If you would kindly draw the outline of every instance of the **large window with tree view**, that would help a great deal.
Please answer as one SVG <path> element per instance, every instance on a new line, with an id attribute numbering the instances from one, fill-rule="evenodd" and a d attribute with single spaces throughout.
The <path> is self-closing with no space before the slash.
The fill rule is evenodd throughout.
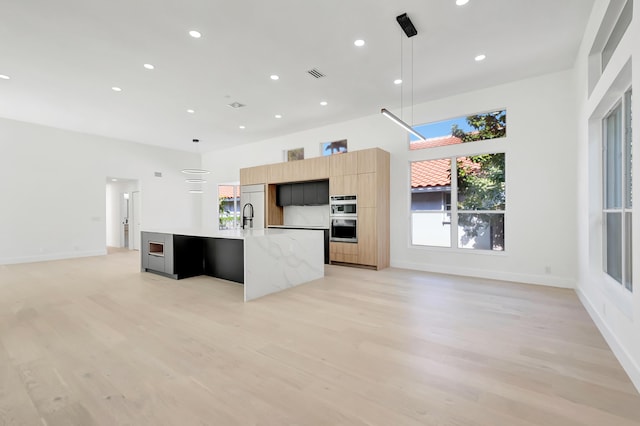
<path id="1" fill-rule="evenodd" d="M 504 227 L 506 203 L 505 153 L 488 153 L 480 155 L 457 156 L 432 160 L 411 162 L 411 236 L 413 245 L 462 248 L 467 249 L 505 251 Z M 420 149 L 437 146 L 460 144 L 481 140 L 500 138 L 506 136 L 506 111 L 502 110 L 460 118 L 416 127 L 426 137 L 428 141 L 411 141 L 411 149 Z"/>
<path id="2" fill-rule="evenodd" d="M 505 190 L 505 153 L 491 153 L 480 155 L 448 158 L 415 162 L 411 163 L 411 207 L 412 245 L 451 247 L 454 240 L 457 248 L 501 251 L 505 250 L 504 227 L 504 219 L 506 203 Z"/>

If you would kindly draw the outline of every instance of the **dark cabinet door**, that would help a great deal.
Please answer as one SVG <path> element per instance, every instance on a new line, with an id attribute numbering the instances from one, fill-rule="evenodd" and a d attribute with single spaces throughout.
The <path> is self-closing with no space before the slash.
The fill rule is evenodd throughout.
<path id="1" fill-rule="evenodd" d="M 318 205 L 325 205 L 329 204 L 329 180 L 324 180 L 326 181 L 321 181 L 317 182 L 317 186 L 316 203 Z"/>
<path id="2" fill-rule="evenodd" d="M 304 184 L 300 183 L 296 184 L 292 184 L 291 186 L 292 200 L 291 205 L 303 205 L 304 203 Z"/>
<path id="3" fill-rule="evenodd" d="M 303 186 L 303 205 L 313 205 L 317 204 L 317 182 L 306 182 L 302 184 Z"/>
<path id="4" fill-rule="evenodd" d="M 244 261 L 243 257 L 244 251 L 244 241 L 237 239 L 209 238 L 204 238 L 204 273 L 210 276 L 240 283 L 244 283 Z"/>
<path id="5" fill-rule="evenodd" d="M 277 206 L 290 206 L 292 203 L 292 184 L 283 184 L 278 186 L 277 191 Z"/>
<path id="6" fill-rule="evenodd" d="M 203 271 L 203 241 L 201 237 L 180 235 L 173 235 L 174 253 L 174 268 L 173 273 L 178 276 L 178 279 L 202 275 Z"/>

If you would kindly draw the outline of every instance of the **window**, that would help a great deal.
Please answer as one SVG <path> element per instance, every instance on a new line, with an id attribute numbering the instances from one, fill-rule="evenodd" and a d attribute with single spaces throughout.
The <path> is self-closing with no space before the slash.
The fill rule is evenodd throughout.
<path id="1" fill-rule="evenodd" d="M 627 0 L 611 33 L 602 51 L 601 57 L 602 71 L 604 71 L 617 47 L 624 35 L 631 22 L 633 14 L 633 0 Z"/>
<path id="2" fill-rule="evenodd" d="M 411 237 L 413 245 L 451 247 L 454 240 L 457 248 L 484 250 L 503 251 L 505 247 L 504 228 L 504 220 L 506 204 L 505 167 L 505 153 L 492 153 L 482 155 L 459 157 L 413 162 L 411 166 Z"/>
<path id="3" fill-rule="evenodd" d="M 603 231 L 604 271 L 628 290 L 632 292 L 632 156 L 631 113 L 631 89 L 624 94 L 620 102 L 603 120 L 603 218 L 604 227 Z"/>
<path id="4" fill-rule="evenodd" d="M 219 227 L 220 230 L 229 229 L 236 229 L 240 227 L 240 185 L 218 185 Z"/>
<path id="5" fill-rule="evenodd" d="M 617 50 L 620 43 L 624 37 L 633 17 L 633 0 L 610 0 L 593 43 L 589 54 L 587 74 L 588 74 L 588 94 L 591 96 L 601 77 Z"/>
<path id="6" fill-rule="evenodd" d="M 500 110 L 491 112 L 475 114 L 437 122 L 420 125 L 414 128 L 427 139 L 425 141 L 419 140 L 412 134 L 410 138 L 410 150 L 414 150 L 451 145 L 475 141 L 501 138 L 506 136 L 506 110 Z"/>

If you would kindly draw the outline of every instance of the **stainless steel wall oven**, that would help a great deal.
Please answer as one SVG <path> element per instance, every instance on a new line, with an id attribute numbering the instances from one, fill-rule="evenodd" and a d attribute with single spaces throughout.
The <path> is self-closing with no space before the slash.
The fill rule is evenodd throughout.
<path id="1" fill-rule="evenodd" d="M 330 197 L 331 218 L 330 241 L 342 242 L 357 243 L 357 195 L 337 195 Z"/>

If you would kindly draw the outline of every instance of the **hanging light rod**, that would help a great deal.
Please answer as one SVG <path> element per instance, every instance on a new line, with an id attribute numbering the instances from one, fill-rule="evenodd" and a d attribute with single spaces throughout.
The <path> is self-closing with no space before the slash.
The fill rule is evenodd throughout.
<path id="1" fill-rule="evenodd" d="M 381 111 L 382 114 L 407 131 L 411 133 L 415 136 L 421 140 L 426 140 L 426 138 L 398 117 L 390 112 L 386 108 L 382 108 Z"/>

